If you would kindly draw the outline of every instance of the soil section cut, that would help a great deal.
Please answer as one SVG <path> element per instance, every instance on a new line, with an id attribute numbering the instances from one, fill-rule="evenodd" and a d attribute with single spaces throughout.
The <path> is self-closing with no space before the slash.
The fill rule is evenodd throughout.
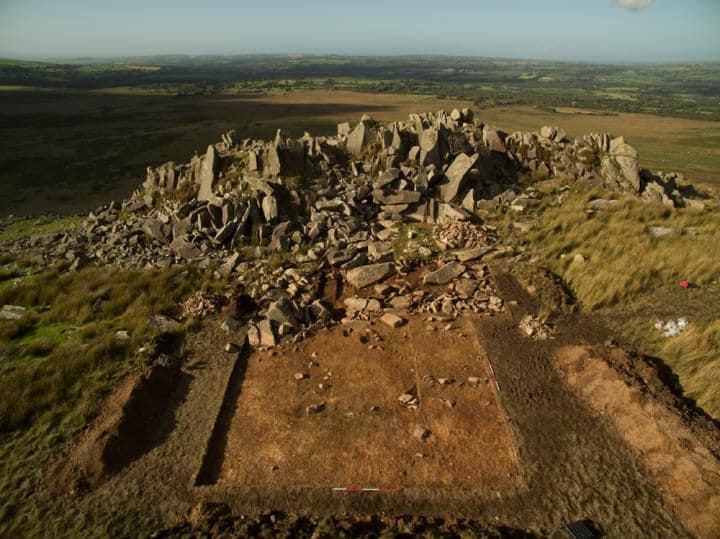
<path id="1" fill-rule="evenodd" d="M 648 387 L 653 381 L 652 373 L 638 376 L 637 366 L 642 363 L 640 358 L 631 356 L 622 350 L 604 351 L 591 347 L 571 346 L 560 349 L 555 362 L 570 387 L 598 413 L 607 417 L 630 447 L 638 454 L 654 478 L 661 493 L 687 528 L 699 537 L 720 537 L 720 461 L 717 457 L 720 447 L 716 429 L 706 429 L 680 414 L 678 408 L 667 406 L 662 396 L 652 395 L 658 390 L 659 384 Z"/>

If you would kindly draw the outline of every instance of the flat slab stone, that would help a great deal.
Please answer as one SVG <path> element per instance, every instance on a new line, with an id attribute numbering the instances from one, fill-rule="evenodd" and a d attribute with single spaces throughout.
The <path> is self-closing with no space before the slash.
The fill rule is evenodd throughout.
<path id="1" fill-rule="evenodd" d="M 474 248 L 458 251 L 454 253 L 458 261 L 462 262 L 466 262 L 474 260 L 479 258 L 493 251 L 495 249 L 492 247 L 477 247 L 479 248 Z"/>
<path id="2" fill-rule="evenodd" d="M 419 202 L 421 198 L 421 192 L 402 190 L 396 190 L 386 191 L 382 189 L 375 189 L 372 194 L 375 201 L 380 204 L 385 205 L 411 204 Z"/>
<path id="3" fill-rule="evenodd" d="M 464 265 L 457 262 L 450 262 L 438 269 L 424 276 L 423 281 L 426 284 L 436 284 L 440 285 L 449 283 L 464 273 L 466 269 Z"/>
<path id="4" fill-rule="evenodd" d="M 402 317 L 392 313 L 385 313 L 380 319 L 380 321 L 389 326 L 393 328 L 397 328 L 405 324 L 407 321 Z"/>
<path id="5" fill-rule="evenodd" d="M 0 311 L 0 319 L 9 320 L 18 320 L 22 318 L 26 313 L 26 308 L 20 306 L 10 305 L 4 305 Z"/>
<path id="6" fill-rule="evenodd" d="M 362 288 L 383 280 L 395 274 L 395 268 L 394 264 L 389 262 L 362 266 L 348 271 L 346 275 L 346 280 L 351 284 L 357 288 Z"/>

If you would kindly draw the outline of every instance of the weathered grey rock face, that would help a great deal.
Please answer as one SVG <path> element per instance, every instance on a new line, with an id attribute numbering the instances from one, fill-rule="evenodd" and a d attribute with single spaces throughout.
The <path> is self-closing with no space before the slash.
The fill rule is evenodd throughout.
<path id="1" fill-rule="evenodd" d="M 419 202 L 421 198 L 421 193 L 413 191 L 402 191 L 377 189 L 372 192 L 374 201 L 380 204 L 386 205 L 407 204 L 411 204 Z"/>
<path id="2" fill-rule="evenodd" d="M 151 333 L 161 335 L 180 331 L 182 329 L 182 325 L 176 320 L 165 315 L 153 315 L 148 321 L 147 326 Z"/>
<path id="3" fill-rule="evenodd" d="M 279 211 L 277 199 L 274 194 L 270 194 L 265 196 L 262 200 L 262 209 L 264 217 L 267 222 L 274 223 L 279 216 Z"/>
<path id="4" fill-rule="evenodd" d="M 296 308 L 288 298 L 282 298 L 273 303 L 269 308 L 266 315 L 269 320 L 279 325 L 285 325 L 291 328 L 297 328 L 298 322 Z"/>
<path id="5" fill-rule="evenodd" d="M 457 262 L 451 262 L 424 276 L 423 281 L 426 284 L 435 284 L 440 285 L 447 284 L 461 275 L 465 272 L 466 268 L 464 265 Z"/>
<path id="6" fill-rule="evenodd" d="M 208 201 L 212 195 L 216 180 L 216 169 L 217 165 L 216 160 L 216 153 L 213 145 L 209 145 L 206 153 L 202 160 L 198 179 L 199 187 L 197 198 L 200 201 Z"/>
<path id="7" fill-rule="evenodd" d="M 177 237 L 171 242 L 170 247 L 177 255 L 186 260 L 191 260 L 197 258 L 202 254 L 200 250 L 195 246 L 181 237 Z"/>
<path id="8" fill-rule="evenodd" d="M 267 347 L 275 347 L 277 344 L 277 337 L 273 328 L 270 320 L 266 318 L 261 321 L 258 326 L 259 336 L 259 340 L 261 345 Z"/>
<path id="9" fill-rule="evenodd" d="M 638 163 L 638 153 L 634 148 L 625 142 L 623 136 L 612 140 L 610 147 L 610 154 L 616 165 L 614 168 L 619 174 L 626 187 L 633 189 L 636 193 L 640 192 L 641 188 Z"/>
<path id="10" fill-rule="evenodd" d="M 168 243 L 173 229 L 168 225 L 152 219 L 147 219 L 141 229 L 150 237 L 161 243 Z"/>
<path id="11" fill-rule="evenodd" d="M 480 258 L 485 255 L 489 253 L 494 249 L 493 247 L 483 246 L 459 251 L 455 253 L 457 260 L 461 262 L 466 262 L 474 260 Z"/>
<path id="12" fill-rule="evenodd" d="M 431 127 L 422 131 L 419 135 L 419 142 L 420 150 L 419 161 L 422 166 L 433 165 L 440 167 L 441 163 L 440 146 L 440 131 L 433 127 Z"/>
<path id="13" fill-rule="evenodd" d="M 556 142 L 562 142 L 566 139 L 567 133 L 564 129 L 554 126 L 543 126 L 539 131 L 540 136 L 546 139 Z"/>
<path id="14" fill-rule="evenodd" d="M 349 135 L 347 140 L 346 147 L 349 154 L 358 157 L 362 156 L 373 142 L 375 141 L 376 135 L 375 131 L 372 127 L 371 122 L 367 120 L 363 120 L 355 127 Z"/>
<path id="15" fill-rule="evenodd" d="M 469 172 L 476 164 L 478 160 L 478 155 L 469 156 L 463 153 L 457 156 L 446 172 L 446 180 L 440 182 L 440 194 L 443 201 L 450 202 L 456 199 L 462 192 L 466 184 Z"/>
<path id="16" fill-rule="evenodd" d="M 216 277 L 238 282 L 247 288 L 248 304 L 235 314 L 248 322 L 248 336 L 253 346 L 271 346 L 292 334 L 299 339 L 316 326 L 332 321 L 333 311 L 317 300 L 322 284 L 318 274 L 334 276 L 338 290 L 344 273 L 346 282 L 360 289 L 376 284 L 372 298 L 352 301 L 347 311 L 353 322 L 367 322 L 392 307 L 394 315 L 404 309 L 445 317 L 460 316 L 463 312 L 492 313 L 502 310 L 502 301 L 494 292 L 482 259 L 498 238 L 492 227 L 476 225 L 476 213 L 502 205 L 515 212 L 526 212 L 544 192 L 556 192 L 575 181 L 634 194 L 666 206 L 705 206 L 684 197 L 679 175 L 637 171 L 637 153 L 621 139 L 606 135 L 591 135 L 569 142 L 559 127 L 506 135 L 473 120 L 470 110 L 411 115 L 409 121 L 382 127 L 364 117 L 354 131 L 341 124 L 338 137 L 313 137 L 307 134 L 296 141 L 279 132 L 274 141 L 242 140 L 228 134 L 205 154 L 179 166 L 169 163 L 149 170 L 144 186 L 131 200 L 109 205 L 90 215 L 82 230 L 14 242 L 15 252 L 29 252 L 38 265 L 74 270 L 90 263 L 139 268 L 162 268 L 191 264 L 213 269 Z M 425 283 L 443 285 L 430 291 L 415 288 L 400 277 L 378 284 L 396 273 L 395 258 L 402 271 L 436 258 L 438 248 L 449 263 L 425 276 Z M 433 223 L 433 242 L 417 242 L 412 231 L 397 226 L 409 222 Z M 602 211 L 613 201 L 594 201 L 587 206 L 590 211 Z M 287 255 L 279 268 L 270 259 L 275 252 Z M 534 183 L 527 190 L 516 181 L 521 178 Z M 407 232 L 409 241 L 396 241 Z M 188 186 L 203 191 L 198 197 Z"/>
<path id="17" fill-rule="evenodd" d="M 490 151 L 501 153 L 505 153 L 507 150 L 504 140 L 501 136 L 499 131 L 490 128 L 486 128 L 483 133 L 484 138 L 486 146 L 490 149 Z"/>
<path id="18" fill-rule="evenodd" d="M 338 124 L 337 128 L 337 132 L 338 136 L 347 136 L 351 133 L 352 129 L 350 124 L 349 122 L 346 122 Z"/>
<path id="19" fill-rule="evenodd" d="M 269 146 L 265 158 L 265 165 L 263 169 L 263 173 L 273 177 L 300 174 L 304 171 L 305 165 L 305 149 L 302 143 L 287 136 L 282 130 L 278 130 L 274 140 Z"/>
<path id="20" fill-rule="evenodd" d="M 363 288 L 384 280 L 395 274 L 395 267 L 393 263 L 388 262 L 358 267 L 347 272 L 346 279 L 348 282 L 357 288 Z"/>

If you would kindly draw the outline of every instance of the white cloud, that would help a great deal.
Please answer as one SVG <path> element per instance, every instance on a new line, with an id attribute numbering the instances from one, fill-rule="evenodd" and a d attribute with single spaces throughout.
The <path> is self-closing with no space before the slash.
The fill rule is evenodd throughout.
<path id="1" fill-rule="evenodd" d="M 649 7 L 655 0 L 614 0 L 614 3 L 619 6 L 628 9 L 637 11 Z"/>

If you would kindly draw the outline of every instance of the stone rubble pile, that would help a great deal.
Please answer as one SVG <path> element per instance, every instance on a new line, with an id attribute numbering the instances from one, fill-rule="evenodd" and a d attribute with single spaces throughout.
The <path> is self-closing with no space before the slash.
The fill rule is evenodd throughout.
<path id="1" fill-rule="evenodd" d="M 370 319 L 392 309 L 454 317 L 470 312 L 492 314 L 503 310 L 502 300 L 494 292 L 484 258 L 496 250 L 497 230 L 481 224 L 476 212 L 501 203 L 522 209 L 519 182 L 583 182 L 637 195 L 674 206 L 703 204 L 687 198 L 687 190 L 677 186 L 678 176 L 661 176 L 638 168 L 637 152 L 622 139 L 606 135 L 589 135 L 571 142 L 560 128 L 544 127 L 538 131 L 506 134 L 475 119 L 470 109 L 410 115 L 407 121 L 382 125 L 365 115 L 357 125 L 339 124 L 336 136 L 292 138 L 280 130 L 272 141 L 242 139 L 232 131 L 185 164 L 168 163 L 148 169 L 143 185 L 129 200 L 112 203 L 90 214 L 79 230 L 26 238 L 3 246 L 3 251 L 31 253 L 37 266 L 58 265 L 73 271 L 91 263 L 133 268 L 167 268 L 191 263 L 213 270 L 216 276 L 238 283 L 254 307 L 236 315 L 250 319 L 249 341 L 256 346 L 273 346 L 284 336 L 295 334 L 299 338 L 336 318 L 334 309 L 347 308 L 348 318 Z M 346 304 L 338 306 L 324 298 L 323 282 L 329 279 L 346 292 Z M 205 298 L 195 298 L 183 308 L 190 314 L 206 315 L 216 308 Z M 421 283 L 411 285 L 408 276 L 422 266 Z"/>
<path id="2" fill-rule="evenodd" d="M 545 323 L 538 318 L 531 315 L 526 315 L 521 321 L 518 327 L 524 335 L 538 341 L 544 341 L 552 338 L 555 334 L 555 329 L 551 326 Z"/>

